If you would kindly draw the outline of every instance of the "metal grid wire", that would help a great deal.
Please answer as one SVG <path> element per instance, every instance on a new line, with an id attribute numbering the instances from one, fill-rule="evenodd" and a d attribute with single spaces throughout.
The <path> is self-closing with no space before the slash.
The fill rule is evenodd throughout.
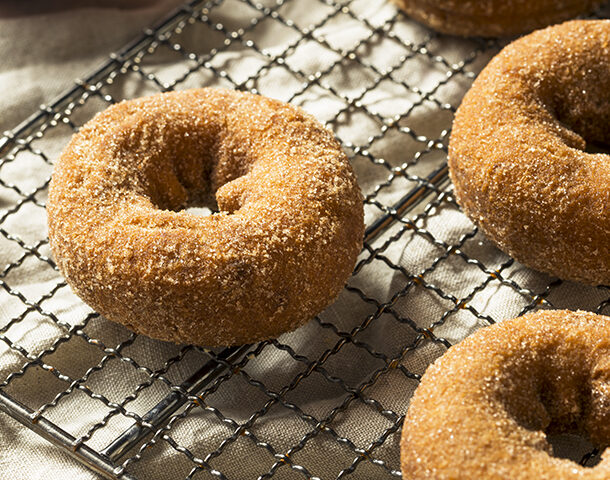
<path id="1" fill-rule="evenodd" d="M 0 306 L 13 313 L 0 324 L 0 355 L 16 366 L 0 383 L 0 408 L 108 478 L 153 478 L 147 468 L 161 455 L 175 478 L 400 478 L 398 439 L 408 401 L 427 365 L 462 337 L 484 325 L 538 308 L 578 307 L 610 314 L 609 288 L 587 288 L 533 273 L 494 249 L 460 213 L 448 183 L 445 159 L 448 136 L 454 110 L 478 71 L 501 46 L 494 41 L 449 39 L 415 24 L 387 3 L 360 0 L 216 0 L 190 2 L 117 54 L 63 96 L 5 135 L 0 142 L 0 242 L 4 267 L 0 273 Z M 98 111 L 119 100 L 156 92 L 202 86 L 223 86 L 275 96 L 307 108 L 322 102 L 330 108 L 312 112 L 335 131 L 361 180 L 368 230 L 355 272 L 335 305 L 298 331 L 255 345 L 221 350 L 169 345 L 138 336 L 104 320 L 74 299 L 51 258 L 46 236 L 44 207 L 52 163 L 69 136 Z M 214 431 L 215 438 L 204 450 L 195 437 Z M 27 337 L 33 331 L 49 340 L 40 344 Z M 25 218 L 37 221 L 39 229 L 23 228 Z M 36 272 L 36 282 L 22 281 L 29 271 Z M 76 409 L 69 423 L 64 410 Z M 349 30 L 350 36 L 332 34 Z"/>

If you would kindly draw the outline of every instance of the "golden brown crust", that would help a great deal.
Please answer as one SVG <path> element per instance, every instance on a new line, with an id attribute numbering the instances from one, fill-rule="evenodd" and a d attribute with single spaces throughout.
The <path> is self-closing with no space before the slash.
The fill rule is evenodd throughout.
<path id="1" fill-rule="evenodd" d="M 540 480 L 600 480 L 610 478 L 610 456 L 604 454 L 602 462 L 592 468 L 585 468 L 569 460 L 554 457 L 545 433 L 579 433 L 590 438 L 592 442 L 603 449 L 610 444 L 610 318 L 586 312 L 554 311 L 541 311 L 482 329 L 455 346 L 428 368 L 411 402 L 403 428 L 401 443 L 401 465 L 404 479 L 467 480 L 473 479 Z"/>
<path id="2" fill-rule="evenodd" d="M 522 263 L 562 278 L 593 284 L 610 284 L 610 155 L 601 153 L 593 154 L 584 151 L 587 142 L 610 143 L 610 20 L 598 21 L 573 21 L 535 32 L 512 43 L 499 53 L 481 73 L 464 99 L 455 117 L 449 148 L 449 167 L 457 199 L 466 214 L 502 249 Z"/>
<path id="3" fill-rule="evenodd" d="M 482 0 L 394 0 L 399 7 L 416 20 L 440 32 L 463 36 L 486 36 L 491 37 L 510 36 L 528 32 L 549 25 L 560 22 L 591 11 L 597 6 L 602 4 L 604 0 Z"/>
<path id="4" fill-rule="evenodd" d="M 221 89 L 200 89 L 162 94 L 120 103 L 97 115 L 76 134 L 55 165 L 48 201 L 49 236 L 56 263 L 75 292 L 103 315 L 147 335 L 165 340 L 206 345 L 240 344 L 270 338 L 298 327 L 324 308 L 336 297 L 352 270 L 362 244 L 363 228 L 362 198 L 349 162 L 330 132 L 299 108 L 259 96 Z M 220 213 L 202 217 L 179 209 L 215 196 Z"/>

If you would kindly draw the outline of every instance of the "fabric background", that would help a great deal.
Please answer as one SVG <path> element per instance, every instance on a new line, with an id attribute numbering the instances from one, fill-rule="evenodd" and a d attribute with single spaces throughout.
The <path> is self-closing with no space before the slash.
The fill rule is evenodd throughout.
<path id="1" fill-rule="evenodd" d="M 28 1 L 8 0 L 0 4 L 0 44 L 2 64 L 0 72 L 0 83 L 2 87 L 0 131 L 12 128 L 37 110 L 39 105 L 47 103 L 73 84 L 74 80 L 82 77 L 130 40 L 140 31 L 181 3 L 177 0 L 103 0 L 93 1 L 62 0 L 50 2 L 39 0 Z"/>
<path id="2" fill-rule="evenodd" d="M 100 63 L 150 23 L 181 2 L 175 0 L 23 2 L 13 0 L 0 5 L 0 130 L 12 128 Z M 4 414 L 0 417 L 0 478 L 23 479 L 63 478 L 92 479 L 97 476 Z M 238 378 L 208 397 L 209 409 L 194 412 L 172 428 L 172 439 L 191 445 L 192 452 L 203 455 L 219 446 L 232 429 L 215 418 L 214 409 L 237 422 L 244 422 L 269 400 Z M 376 249 L 393 235 L 403 235 L 382 252 L 384 259 L 414 274 L 431 269 L 442 253 L 439 244 L 394 225 L 371 245 Z M 426 282 L 461 299 L 487 276 L 478 267 L 455 255 L 426 276 Z M 72 434 L 81 435 L 105 413 L 89 396 L 75 390 L 47 412 L 49 419 L 70 427 Z M 469 304 L 488 317 L 499 320 L 518 314 L 530 300 L 527 295 L 498 282 L 473 295 Z M 366 264 L 349 282 L 380 302 L 390 302 L 405 282 L 403 275 L 377 259 Z M 422 327 L 439 320 L 452 308 L 451 302 L 432 294 L 429 289 L 416 287 L 393 303 L 393 309 Z M 436 206 L 418 222 L 418 228 L 451 246 L 474 228 L 453 203 Z M 309 431 L 302 419 L 278 407 L 250 430 L 256 437 L 268 440 L 281 452 Z M 218 468 L 229 478 L 256 478 L 276 461 L 246 440 L 235 442 L 233 453 L 218 460 Z M 192 466 L 165 444 L 158 444 L 131 471 L 141 479 L 185 478 Z M 265 380 L 267 388 L 279 388 L 299 374 L 300 367 L 279 350 L 266 349 L 247 372 L 251 378 Z M 93 372 L 86 386 L 117 402 L 133 391 L 133 375 L 128 365 L 110 359 L 102 372 Z M 37 299 L 57 283 L 59 274 L 35 261 L 26 262 L 5 281 L 30 299 Z M 30 315 L 9 330 L 9 338 L 35 353 L 46 349 L 60 332 L 52 323 Z M 321 435 L 294 458 L 324 479 L 337 477 L 326 458 L 348 456 L 335 439 Z M 342 393 L 305 381 L 288 398 L 310 415 L 322 417 L 341 401 Z M 100 358 L 100 352 L 84 342 L 71 342 L 51 355 L 56 368 L 77 379 Z M 367 398 L 378 399 L 398 413 L 404 413 L 416 384 L 392 373 L 366 390 Z M 552 291 L 547 307 L 595 309 L 608 295 L 606 290 L 565 283 Z M 335 343 L 336 336 L 313 321 L 297 331 L 283 336 L 281 341 L 312 359 Z M 370 110 L 388 117 L 415 104 L 412 94 L 387 81 L 361 100 Z M 347 331 L 372 312 L 370 306 L 346 292 L 320 318 Z M 408 118 L 416 132 L 446 141 L 452 116 L 425 102 Z M 181 347 L 139 337 L 122 352 L 152 370 L 180 351 Z M 51 401 L 66 385 L 53 386 L 47 375 L 32 373 L 11 383 L 10 394 L 28 397 L 34 406 Z M 379 434 L 367 420 L 375 415 L 363 406 L 349 410 L 332 425 L 338 433 L 344 432 L 360 447 Z M 67 325 L 79 325 L 90 310 L 64 287 L 43 305 Z M 359 339 L 387 353 L 396 354 L 414 335 L 382 317 L 392 331 L 379 328 L 364 332 Z M 466 311 L 455 311 L 447 323 L 440 322 L 434 333 L 454 343 L 484 325 Z M 357 386 L 364 374 L 378 367 L 375 358 L 363 357 L 356 366 L 345 355 L 327 366 L 330 372 Z M 403 75 L 423 91 L 434 86 L 446 72 L 414 59 L 405 59 Z M 342 105 L 337 99 L 319 92 L 300 96 L 297 103 L 323 121 L 332 121 Z M 312 42 L 290 58 L 291 66 L 314 73 L 332 62 L 333 52 L 321 50 Z M 456 106 L 476 73 L 493 54 L 491 50 L 467 68 L 468 74 L 435 93 L 438 99 Z M 487 267 L 496 268 L 509 260 L 477 233 L 462 249 Z M 375 153 L 393 165 L 416 154 L 418 147 L 387 136 L 374 144 Z M 15 217 L 11 225 L 28 243 L 44 237 L 47 221 L 41 212 Z M 86 334 L 114 347 L 129 339 L 129 331 L 101 319 L 86 326 Z M 542 291 L 552 278 L 515 264 L 503 272 L 505 278 L 534 291 Z M 352 158 L 364 194 L 370 193 L 389 176 L 358 154 Z M 334 87 L 348 94 L 371 82 L 364 70 L 345 69 L 328 76 Z M 403 358 L 402 365 L 411 372 L 424 373 L 426 366 L 444 351 L 432 342 Z M 357 146 L 371 135 L 366 122 L 353 119 L 335 123 L 335 132 L 346 142 Z M 432 42 L 435 50 L 458 62 L 473 50 L 474 42 L 438 37 Z M 320 34 L 339 45 L 363 34 L 360 24 L 336 22 L 324 27 Z M 216 62 L 239 75 L 255 67 L 256 59 L 241 52 L 227 51 Z M 190 350 L 184 360 L 167 370 L 166 377 L 177 384 L 199 365 L 204 355 Z M 37 184 L 49 174 L 48 168 L 19 168 L 2 172 L 18 184 Z M 289 98 L 293 86 L 281 77 L 273 77 L 256 85 L 259 92 L 282 99 Z M 390 206 L 414 183 L 402 177 L 390 183 L 374 198 Z M 24 360 L 1 343 L 0 348 L 0 380 L 22 367 Z M 115 418 L 90 441 L 99 449 L 130 423 L 129 419 Z M 117 99 L 149 94 L 145 84 L 127 81 L 113 86 Z M 161 384 L 155 384 L 147 397 L 129 407 L 141 414 L 169 391 Z M 373 23 L 396 14 L 393 5 L 371 1 L 367 18 Z M 377 65 L 394 65 L 398 54 L 380 39 L 373 56 Z M 397 466 L 397 434 L 375 451 L 376 457 Z M 285 40 L 279 32 L 258 30 L 256 39 L 271 51 Z M 178 66 L 170 53 L 156 56 L 155 72 L 169 76 Z M 47 148 L 58 153 L 72 132 L 66 128 L 49 133 Z M 0 301 L 1 318 L 13 318 L 23 305 L 3 297 Z M 418 25 L 406 22 L 398 26 L 414 38 L 425 38 L 428 33 Z M 16 257 L 10 243 L 0 241 L 0 259 L 2 266 Z M 367 204 L 367 224 L 379 216 L 379 211 Z M 351 478 L 376 478 L 363 467 Z M 203 85 L 208 80 L 195 78 L 180 88 Z M 440 165 L 443 157 L 431 155 L 430 163 Z M 292 478 L 287 471 L 273 478 Z M 417 163 L 408 172 L 419 174 Z M 288 8 L 304 8 L 293 1 Z"/>

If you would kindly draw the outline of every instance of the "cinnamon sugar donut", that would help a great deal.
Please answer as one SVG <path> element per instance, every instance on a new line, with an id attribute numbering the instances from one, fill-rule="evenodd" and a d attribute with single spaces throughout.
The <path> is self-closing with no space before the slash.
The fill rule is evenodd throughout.
<path id="1" fill-rule="evenodd" d="M 606 0 L 464 0 L 394 0 L 401 9 L 414 19 L 440 32 L 464 36 L 486 36 L 490 37 L 509 36 L 524 33 L 539 28 L 566 20 L 591 11 L 597 6 L 601 5 Z"/>
<path id="2" fill-rule="evenodd" d="M 350 275 L 363 241 L 363 200 L 349 162 L 331 133 L 301 109 L 261 96 L 220 89 L 200 89 L 156 95 L 119 103 L 98 114 L 74 136 L 55 165 L 47 206 L 50 243 L 57 265 L 74 291 L 101 314 L 140 333 L 164 340 L 214 346 L 246 343 L 274 337 L 306 322 L 334 299 Z M 215 203 L 219 212 L 205 217 L 182 210 L 189 206 Z"/>
<path id="3" fill-rule="evenodd" d="M 412 400 L 404 423 L 401 442 L 401 465 L 404 479 L 469 480 L 473 479 L 540 480 L 607 480 L 610 476 L 610 457 L 606 451 L 601 462 L 593 468 L 583 467 L 571 460 L 554 457 L 545 434 L 575 433 L 585 436 L 602 449 L 610 445 L 610 318 L 586 312 L 554 311 L 542 311 L 481 329 L 453 348 L 428 368 Z"/>
<path id="4" fill-rule="evenodd" d="M 456 114 L 449 146 L 449 166 L 457 200 L 467 215 L 503 250 L 522 263 L 562 278 L 593 284 L 610 284 L 610 156 L 606 153 L 587 153 L 588 143 L 610 145 L 610 20 L 573 21 L 535 32 L 514 42 L 501 51 L 481 73 L 464 99 Z"/>

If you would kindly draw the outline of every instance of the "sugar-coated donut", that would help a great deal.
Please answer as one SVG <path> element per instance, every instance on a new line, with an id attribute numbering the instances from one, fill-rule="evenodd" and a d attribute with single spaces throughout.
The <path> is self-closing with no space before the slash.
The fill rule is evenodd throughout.
<path id="1" fill-rule="evenodd" d="M 246 343 L 278 336 L 303 324 L 334 300 L 352 271 L 363 240 L 363 203 L 354 173 L 334 136 L 300 108 L 260 96 L 222 89 L 199 89 L 161 94 L 119 103 L 96 115 L 72 139 L 55 164 L 47 207 L 50 244 L 57 265 L 74 291 L 101 314 L 140 333 L 163 340 L 214 346 Z M 215 204 L 219 212 L 205 217 L 181 209 L 191 205 Z"/>
<path id="2" fill-rule="evenodd" d="M 396 4 L 414 19 L 440 32 L 463 36 L 484 36 L 491 37 L 510 36 L 527 32 L 549 25 L 560 22 L 591 11 L 597 6 L 601 5 L 606 0 L 442 0 L 394 0 Z"/>
<path id="3" fill-rule="evenodd" d="M 501 51 L 481 73 L 464 99 L 456 114 L 449 146 L 449 166 L 457 200 L 467 215 L 502 249 L 522 263 L 562 278 L 593 284 L 610 284 L 610 154 L 586 152 L 589 143 L 610 145 L 610 20 L 572 21 L 535 32 L 514 42 Z"/>
<path id="4" fill-rule="evenodd" d="M 401 465 L 404 479 L 467 480 L 475 479 L 514 480 L 607 480 L 610 476 L 610 451 L 606 450 L 601 462 L 593 468 L 586 468 L 570 460 L 554 457 L 545 434 L 575 433 L 588 437 L 593 444 L 603 449 L 610 444 L 610 317 L 584 312 L 558 311 L 541 311 L 482 329 L 452 348 L 428 368 L 412 399 L 403 427 L 401 443 Z"/>

